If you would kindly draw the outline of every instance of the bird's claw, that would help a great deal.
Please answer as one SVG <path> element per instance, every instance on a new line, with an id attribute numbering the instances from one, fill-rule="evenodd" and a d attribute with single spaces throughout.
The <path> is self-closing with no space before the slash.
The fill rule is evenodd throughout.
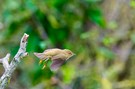
<path id="1" fill-rule="evenodd" d="M 42 68 L 42 71 L 46 66 L 45 64 Z"/>

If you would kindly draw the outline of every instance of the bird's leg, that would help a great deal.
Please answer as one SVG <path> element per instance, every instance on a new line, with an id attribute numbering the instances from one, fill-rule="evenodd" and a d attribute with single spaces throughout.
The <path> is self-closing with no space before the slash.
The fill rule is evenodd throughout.
<path id="1" fill-rule="evenodd" d="M 45 62 L 49 60 L 49 58 L 47 58 L 46 57 Z M 46 65 L 45 63 L 44 66 L 42 68 L 43 70 L 46 66 Z"/>
<path id="2" fill-rule="evenodd" d="M 43 65 L 42 70 L 46 67 L 46 64 L 44 64 L 44 67 Z"/>
<path id="3" fill-rule="evenodd" d="M 49 60 L 51 58 L 47 58 L 45 61 L 45 62 Z"/>
<path id="4" fill-rule="evenodd" d="M 40 65 L 43 61 L 45 61 L 45 62 L 49 60 L 49 57 L 44 60 L 41 60 L 39 62 Z"/>
<path id="5" fill-rule="evenodd" d="M 39 63 L 40 64 L 44 61 L 42 60 L 40 60 Z"/>
<path id="6" fill-rule="evenodd" d="M 49 57 L 45 59 L 45 62 L 47 62 L 51 57 L 50 55 Z M 42 67 L 43 70 L 46 66 L 46 64 L 43 64 L 45 65 Z"/>

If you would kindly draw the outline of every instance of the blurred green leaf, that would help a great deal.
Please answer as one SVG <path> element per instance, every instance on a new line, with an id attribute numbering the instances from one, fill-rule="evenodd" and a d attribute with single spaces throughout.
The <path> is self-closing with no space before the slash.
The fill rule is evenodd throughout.
<path id="1" fill-rule="evenodd" d="M 104 57 L 108 59 L 114 59 L 115 55 L 114 52 L 113 52 L 107 48 L 103 47 L 102 46 L 99 50 L 99 54 Z"/>
<path id="2" fill-rule="evenodd" d="M 64 77 L 64 82 L 68 84 L 71 82 L 74 77 L 75 73 L 75 69 L 74 66 L 70 66 L 72 65 L 68 66 L 64 66 L 62 70 L 63 76 L 64 76 L 63 79 Z"/>
<path id="3" fill-rule="evenodd" d="M 135 8 L 135 0 L 131 0 L 130 2 L 130 6 L 134 8 Z"/>
<path id="4" fill-rule="evenodd" d="M 104 28 L 106 27 L 106 23 L 104 18 L 99 8 L 95 9 L 97 8 L 92 8 L 94 9 L 90 9 L 88 13 L 89 15 L 89 19 L 98 25 Z"/>

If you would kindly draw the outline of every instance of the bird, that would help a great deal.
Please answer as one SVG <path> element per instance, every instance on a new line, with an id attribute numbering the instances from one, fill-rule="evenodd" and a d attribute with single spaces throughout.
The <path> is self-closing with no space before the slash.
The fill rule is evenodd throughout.
<path id="1" fill-rule="evenodd" d="M 33 54 L 40 59 L 40 62 L 38 63 L 43 63 L 41 62 L 45 60 L 46 61 L 50 59 L 52 62 L 52 63 L 50 67 L 51 70 L 54 71 L 58 70 L 61 65 L 65 63 L 64 62 L 68 60 L 70 58 L 75 55 L 71 50 L 67 49 L 51 48 L 53 49 L 48 49 L 41 53 L 34 52 L 36 53 Z M 46 66 L 45 64 L 43 68 L 47 67 Z"/>

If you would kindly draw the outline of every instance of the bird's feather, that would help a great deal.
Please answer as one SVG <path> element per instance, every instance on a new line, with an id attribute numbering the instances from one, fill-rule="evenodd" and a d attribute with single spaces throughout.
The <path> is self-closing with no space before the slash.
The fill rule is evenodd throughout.
<path id="1" fill-rule="evenodd" d="M 41 60 L 46 59 L 46 55 L 45 57 L 44 53 L 34 53 L 34 55 L 40 59 L 43 59 Z"/>
<path id="2" fill-rule="evenodd" d="M 43 60 L 50 59 L 52 61 L 51 68 L 52 71 L 57 71 L 55 70 L 59 69 L 59 68 L 66 60 L 67 62 L 67 58 L 68 60 L 72 55 L 73 57 L 73 52 L 67 49 L 62 50 L 64 49 L 62 49 L 55 48 L 51 49 L 48 49 L 46 50 L 42 53 L 35 53 L 33 54 L 39 58 L 39 59 Z"/>
<path id="3" fill-rule="evenodd" d="M 52 60 L 56 60 L 59 59 L 63 60 L 67 59 L 66 55 L 62 53 L 59 53 L 59 54 L 52 57 Z"/>
<path id="4" fill-rule="evenodd" d="M 59 68 L 65 61 L 61 59 L 56 59 L 58 60 L 53 60 L 51 66 L 51 70 L 54 71 L 58 70 Z"/>

